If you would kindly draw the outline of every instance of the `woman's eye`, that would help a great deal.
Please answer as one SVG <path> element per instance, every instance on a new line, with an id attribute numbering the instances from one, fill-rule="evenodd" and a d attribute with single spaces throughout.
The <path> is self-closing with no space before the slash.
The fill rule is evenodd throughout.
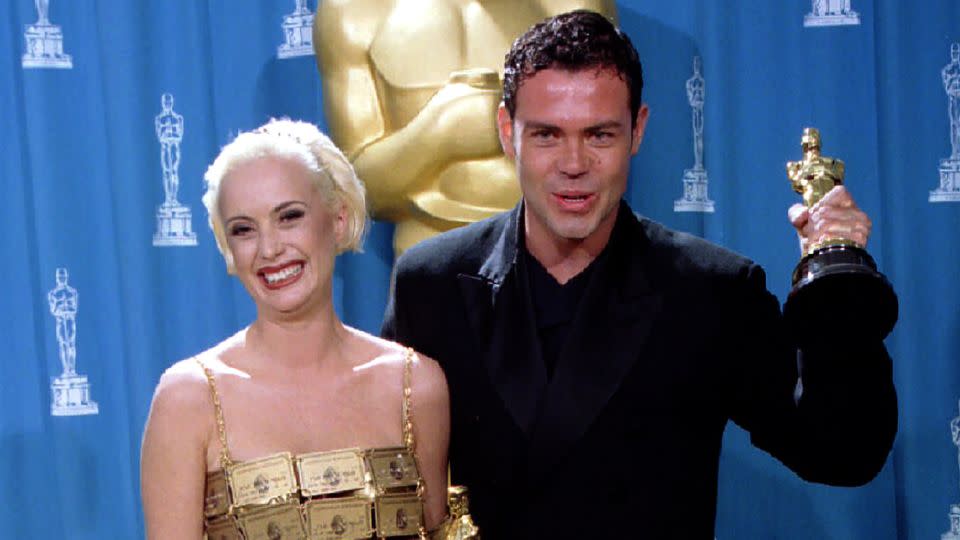
<path id="1" fill-rule="evenodd" d="M 231 236 L 242 236 L 250 232 L 253 228 L 248 225 L 242 224 L 238 224 L 230 227 L 230 232 Z"/>
<path id="2" fill-rule="evenodd" d="M 301 209 L 292 209 L 283 212 L 280 217 L 282 221 L 293 221 L 302 218 L 306 213 Z"/>

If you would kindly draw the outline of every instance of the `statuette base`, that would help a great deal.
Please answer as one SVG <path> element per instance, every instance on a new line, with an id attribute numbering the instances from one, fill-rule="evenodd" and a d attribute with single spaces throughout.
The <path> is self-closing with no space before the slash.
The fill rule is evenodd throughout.
<path id="1" fill-rule="evenodd" d="M 674 212 L 695 212 L 714 213 L 714 202 L 708 198 L 708 184 L 707 171 L 704 169 L 685 169 L 683 177 L 684 192 L 682 198 L 674 201 Z"/>
<path id="2" fill-rule="evenodd" d="M 85 375 L 63 375 L 53 379 L 51 386 L 52 392 L 51 415 L 56 416 L 72 416 L 98 414 L 98 404 L 90 399 L 90 384 Z"/>
<path id="3" fill-rule="evenodd" d="M 929 192 L 929 202 L 960 202 L 960 159 L 954 159 L 948 158 L 940 160 L 940 184 L 938 189 Z"/>
<path id="4" fill-rule="evenodd" d="M 58 25 L 44 25 L 37 24 L 28 26 L 24 35 L 26 42 L 26 52 L 22 57 L 22 68 L 44 68 L 69 69 L 73 68 L 71 55 L 63 53 L 63 33 Z"/>
<path id="5" fill-rule="evenodd" d="M 823 247 L 802 258 L 793 272 L 793 286 L 784 305 L 784 316 L 790 328 L 797 330 L 798 340 L 801 344 L 825 336 L 824 329 L 843 328 L 843 332 L 852 336 L 874 335 L 885 338 L 892 329 L 898 317 L 898 299 L 891 285 L 885 276 L 879 272 L 873 258 L 862 248 L 846 244 L 836 244 Z M 836 306 L 829 310 L 825 306 Z"/>
<path id="6" fill-rule="evenodd" d="M 950 507 L 950 511 L 948 515 L 951 525 L 949 531 L 941 534 L 941 540 L 960 540 L 960 505 L 952 504 Z"/>
<path id="7" fill-rule="evenodd" d="M 860 21 L 859 14 L 855 12 L 851 12 L 844 14 L 820 15 L 808 14 L 804 16 L 804 27 L 810 27 L 838 26 L 851 25 L 859 25 Z"/>
<path id="8" fill-rule="evenodd" d="M 157 230 L 153 237 L 153 245 L 162 247 L 173 246 L 197 246 L 197 235 L 192 231 L 191 214 L 190 208 L 177 203 L 169 205 L 165 203 L 158 208 L 156 217 L 157 221 Z"/>

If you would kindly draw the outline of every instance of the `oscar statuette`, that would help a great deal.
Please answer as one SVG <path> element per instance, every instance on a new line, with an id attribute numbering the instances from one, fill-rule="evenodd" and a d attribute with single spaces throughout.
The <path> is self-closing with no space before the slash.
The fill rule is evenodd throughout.
<path id="1" fill-rule="evenodd" d="M 877 271 L 876 263 L 862 246 L 851 240 L 843 238 L 829 238 L 810 246 L 793 272 L 792 287 L 784 307 L 784 316 L 789 326 L 797 330 L 801 341 L 812 340 L 838 329 L 852 337 L 886 337 L 892 329 L 898 317 L 898 299 L 886 276 Z M 804 203 L 809 209 L 835 186 L 843 183 L 844 165 L 841 160 L 822 156 L 819 130 L 805 127 L 801 141 L 803 160 L 787 162 L 786 169 L 794 190 L 802 194 Z"/>
<path id="2" fill-rule="evenodd" d="M 428 540 L 481 540 L 480 531 L 473 521 L 469 509 L 469 502 L 466 486 L 449 486 L 447 494 L 448 515 L 444 521 L 433 531 L 427 536 Z"/>

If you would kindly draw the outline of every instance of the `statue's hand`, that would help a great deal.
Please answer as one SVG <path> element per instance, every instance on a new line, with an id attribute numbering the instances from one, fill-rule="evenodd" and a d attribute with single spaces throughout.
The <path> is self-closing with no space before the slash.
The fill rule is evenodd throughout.
<path id="1" fill-rule="evenodd" d="M 792 206 L 787 213 L 790 221 L 797 231 L 800 241 L 801 252 L 806 254 L 809 247 L 831 239 L 843 239 L 850 240 L 861 246 L 866 245 L 872 226 L 870 219 L 856 204 L 844 186 L 840 185 L 833 188 L 818 202 L 809 208 L 799 203 Z"/>
<path id="2" fill-rule="evenodd" d="M 432 127 L 425 138 L 432 142 L 433 151 L 438 152 L 441 159 L 445 158 L 450 161 L 477 159 L 495 156 L 501 153 L 501 149 L 496 128 L 496 114 L 501 98 L 499 88 L 479 87 L 473 82 L 450 82 L 436 93 L 424 108 L 423 113 L 433 117 Z"/>

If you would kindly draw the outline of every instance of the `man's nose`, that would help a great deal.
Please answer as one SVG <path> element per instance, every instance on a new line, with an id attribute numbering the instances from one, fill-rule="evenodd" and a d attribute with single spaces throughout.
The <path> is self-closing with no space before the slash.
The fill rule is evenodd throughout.
<path id="1" fill-rule="evenodd" d="M 586 173 L 589 169 L 592 158 L 583 140 L 576 138 L 571 138 L 566 144 L 562 155 L 559 161 L 559 170 L 568 177 L 579 177 Z"/>

